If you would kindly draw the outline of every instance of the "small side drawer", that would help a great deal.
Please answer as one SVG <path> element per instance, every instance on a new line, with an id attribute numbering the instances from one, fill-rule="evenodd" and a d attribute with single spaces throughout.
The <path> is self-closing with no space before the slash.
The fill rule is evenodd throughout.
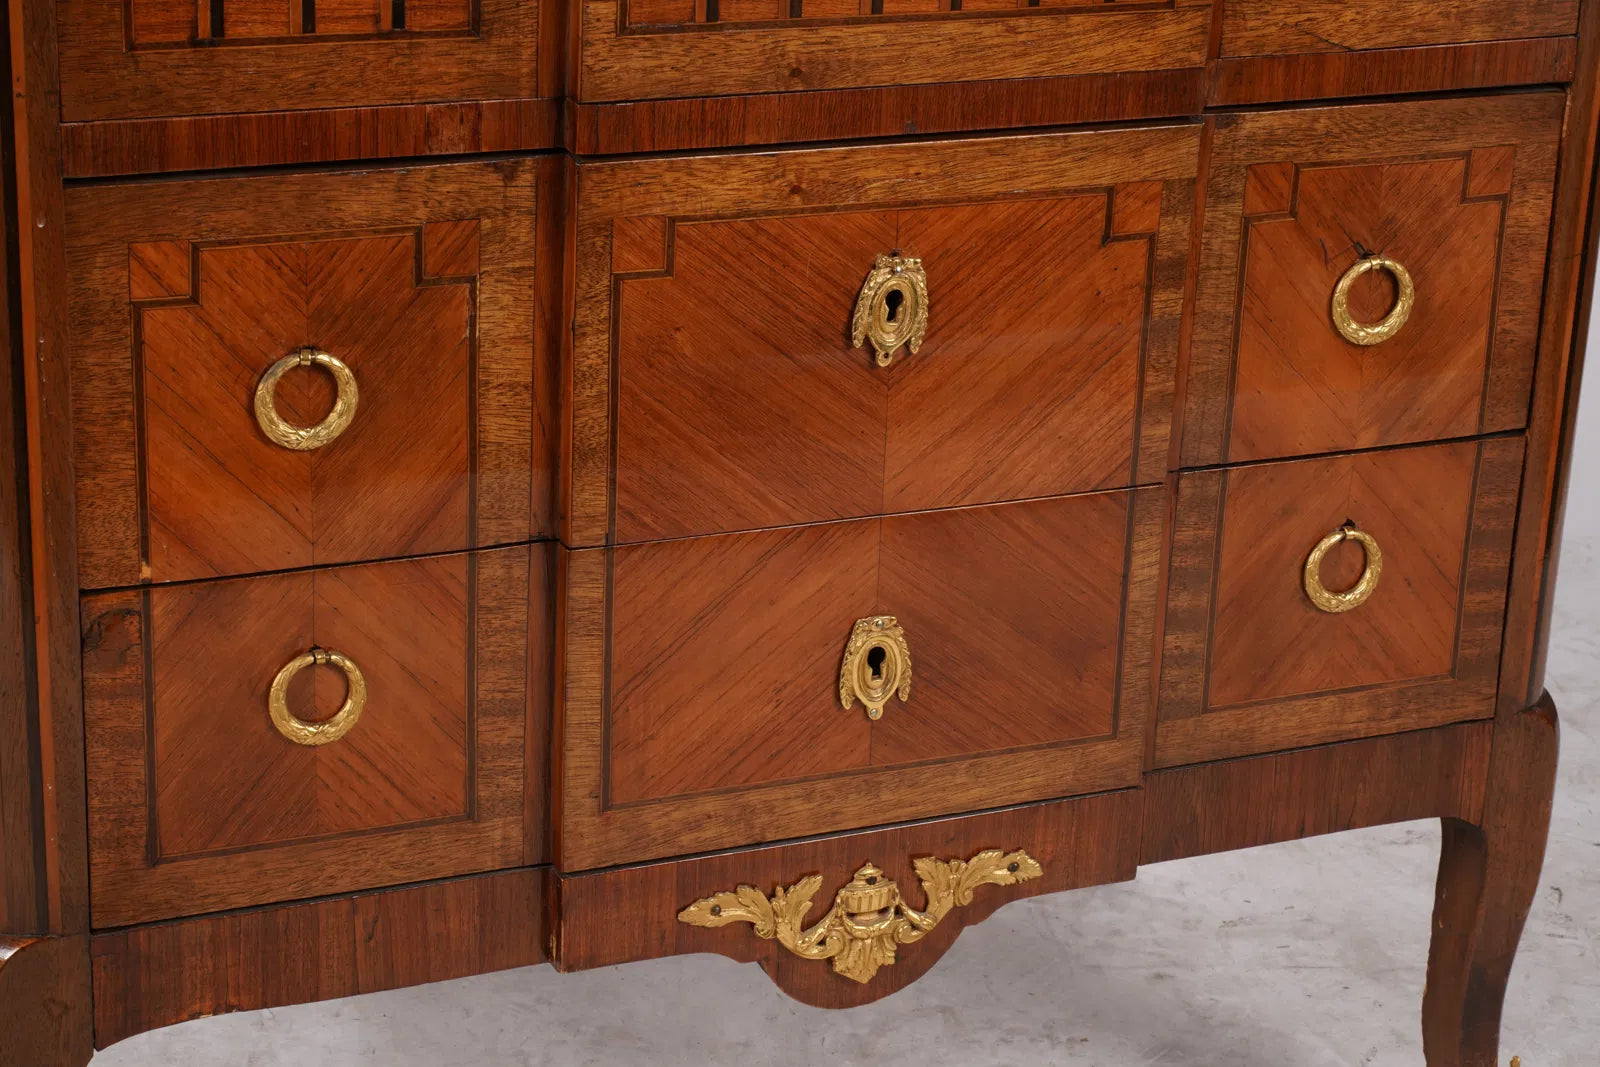
<path id="1" fill-rule="evenodd" d="M 1164 493 L 1154 488 L 565 553 L 560 598 L 565 662 L 562 869 L 570 871 L 1135 785 L 1141 768 L 1149 703 Z"/>
<path id="2" fill-rule="evenodd" d="M 1186 396 L 1182 457 L 1186 467 L 1250 461 L 1446 439 L 1516 429 L 1525 426 L 1537 343 L 1553 182 L 1565 99 L 1560 93 L 1536 92 L 1510 96 L 1250 113 L 1219 117 L 1210 173 Z"/>
<path id="3" fill-rule="evenodd" d="M 1224 0 L 1221 54 L 1226 57 L 1300 53 L 1344 52 L 1569 35 L 1577 32 L 1579 0 L 1457 0 L 1445 4 L 1434 0 Z"/>
<path id="4" fill-rule="evenodd" d="M 1508 569 L 1523 451 L 1522 439 L 1509 437 L 1188 473 L 1179 482 L 1158 710 L 1157 764 L 1165 766 L 1248 755 L 1492 716 L 1494 708 Z"/>
<path id="5" fill-rule="evenodd" d="M 88 596 L 82 603 L 92 922 L 105 927 L 536 863 L 544 835 L 524 790 L 528 750 L 545 751 L 547 676 L 530 680 L 530 662 L 545 671 L 550 547 L 544 546 Z"/>
<path id="6" fill-rule="evenodd" d="M 1192 125 L 1137 130 L 580 165 L 579 169 L 569 525 L 562 540 L 572 546 L 633 542 L 1051 496 L 1152 483 L 1165 476 L 1199 131 Z"/>
<path id="7" fill-rule="evenodd" d="M 80 582 L 87 589 L 195 579 L 466 549 L 548 535 L 553 397 L 541 371 L 548 355 L 535 341 L 536 285 L 547 281 L 535 271 L 537 182 L 555 163 L 542 159 L 387 170 L 80 187 L 67 191 L 68 257 Z"/>

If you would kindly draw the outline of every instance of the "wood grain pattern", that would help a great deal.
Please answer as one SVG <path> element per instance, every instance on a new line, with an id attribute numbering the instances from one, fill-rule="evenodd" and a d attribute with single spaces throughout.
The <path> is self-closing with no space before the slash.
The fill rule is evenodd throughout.
<path id="1" fill-rule="evenodd" d="M 54 47 L 57 5 L 49 0 L 17 0 L 6 23 L 6 59 L 13 93 L 9 121 L 0 125 L 15 201 L 16 270 L 14 288 L 7 291 L 8 323 L 14 314 L 18 380 L 23 402 L 32 628 L 31 669 L 38 710 L 23 726 L 38 746 L 38 780 L 30 817 L 36 822 L 37 845 L 22 874 L 37 886 L 39 914 L 26 930 L 70 935 L 87 931 L 89 919 L 84 809 L 84 751 L 78 631 L 77 533 L 74 520 L 71 395 L 66 366 L 68 323 L 64 292 L 63 194 L 59 158 L 58 65 Z M 23 705 L 0 707 L 0 719 L 28 713 Z"/>
<path id="2" fill-rule="evenodd" d="M 425 228 L 412 234 L 196 248 L 195 277 L 184 298 L 134 307 L 134 341 L 142 448 L 146 578 L 160 582 L 455 550 L 476 544 L 471 517 L 474 289 L 478 272 L 474 221 L 472 265 L 449 275 L 467 280 L 433 283 Z M 355 419 L 335 443 L 308 453 L 285 449 L 256 430 L 252 400 L 262 370 L 308 343 L 336 355 L 364 386 Z M 334 406 L 333 377 L 310 368 L 291 370 L 276 389 L 276 410 L 294 425 L 315 425 Z M 97 505 L 92 493 L 83 493 L 85 508 Z"/>
<path id="3" fill-rule="evenodd" d="M 95 1044 L 100 1049 L 144 1031 L 203 1017 L 344 997 L 535 964 L 545 961 L 547 868 L 532 868 L 127 929 L 97 935 L 92 939 Z"/>
<path id="4" fill-rule="evenodd" d="M 1559 720 L 1548 694 L 1517 718 L 1500 720 L 1496 726 L 1485 807 L 1479 819 L 1465 814 L 1445 819 L 1423 1011 L 1424 1051 L 1429 1067 L 1494 1067 L 1499 1063 L 1500 1023 L 1511 968 L 1524 925 L 1539 886 L 1555 787 L 1559 742 Z"/>
<path id="5" fill-rule="evenodd" d="M 878 513 L 885 510 L 1125 484 L 1162 470 L 1168 436 L 1190 200 L 1199 131 L 1192 127 L 580 166 L 575 237 L 574 322 L 568 384 L 571 464 L 562 540 L 573 547 L 602 544 L 610 527 L 615 434 L 619 540 Z M 1015 199 L 1018 204 L 990 205 L 982 233 L 993 237 L 1055 211 L 1062 252 L 1071 253 L 1080 239 L 1111 268 L 1147 239 L 1102 245 L 1105 195 L 1063 198 L 1062 194 L 1125 182 L 1164 182 L 1161 228 L 1146 261 L 1150 328 L 1143 342 L 1142 403 L 1136 424 L 1138 468 L 1106 473 L 1115 455 L 1091 463 L 1086 477 L 1046 443 L 1092 432 L 1093 420 L 1128 419 L 1126 408 L 1111 412 L 1048 408 L 1015 469 L 1034 473 L 1031 483 L 1005 485 L 1006 470 L 983 474 L 985 449 L 1018 447 L 1017 429 L 979 421 L 952 396 L 975 385 L 968 375 L 986 368 L 995 382 L 1012 373 L 1023 391 L 1074 387 L 1094 361 L 1051 359 L 1053 331 L 1071 333 L 1073 355 L 1127 353 L 1123 321 L 1078 302 L 1096 291 L 1127 294 L 1127 283 L 1023 259 L 1012 272 L 1058 278 L 1063 289 L 1044 313 L 1019 295 L 1013 342 L 988 349 L 980 346 L 986 308 L 1011 300 L 1002 282 L 989 292 L 940 241 L 944 226 L 976 223 L 952 206 Z M 864 352 L 846 348 L 850 309 L 873 256 L 914 238 L 945 266 L 945 311 L 936 294 L 927 350 L 882 374 Z M 679 224 L 670 279 L 624 279 L 619 303 L 610 255 L 614 219 L 664 216 L 687 220 L 732 215 L 745 221 Z M 774 406 L 794 422 L 794 433 L 779 440 L 761 429 Z M 961 433 L 919 471 L 910 468 L 942 432 L 955 433 L 963 410 Z M 738 283 L 733 292 L 762 294 L 747 316 L 718 287 Z M 910 429 L 889 442 L 889 483 L 883 483 L 887 418 Z M 936 496 L 912 478 L 949 478 Z M 1106 370 L 1126 385 L 1130 355 Z M 919 409 L 894 398 L 902 387 L 927 402 Z M 796 358 L 787 354 L 796 335 L 807 340 Z M 634 499 L 649 503 L 650 514 L 630 512 Z M 999 395 L 994 402 L 1018 405 L 1021 397 Z"/>
<path id="6" fill-rule="evenodd" d="M 88 939 L 82 934 L 66 937 L 21 938 L 0 934 L 0 1033 L 6 1038 L 0 1045 L 0 1067 L 83 1067 L 92 1056 Z"/>
<path id="7" fill-rule="evenodd" d="M 1097 75 L 880 86 L 780 94 L 767 93 L 604 103 L 568 103 L 566 127 L 568 151 L 599 155 L 876 137 L 1174 117 L 1199 113 L 1204 99 L 1204 71 L 1196 67 Z"/>
<path id="8" fill-rule="evenodd" d="M 1092 11 L 1054 10 L 1024 16 L 843 22 L 735 26 L 716 32 L 624 33 L 616 0 L 583 0 L 573 17 L 581 43 L 570 97 L 579 103 L 846 88 L 864 86 L 980 80 L 994 77 L 1025 78 L 1202 66 L 1211 14 L 1210 0 L 1183 0 L 1151 9 L 1127 12 L 1107 6 Z M 904 62 L 905 56 L 919 56 L 917 63 Z"/>
<path id="9" fill-rule="evenodd" d="M 150 674 L 151 846 L 155 863 L 435 821 L 467 819 L 469 812 L 469 563 L 462 555 L 181 587 L 151 598 L 145 616 Z M 351 657 L 367 677 L 372 712 L 341 742 L 316 749 L 286 744 L 263 715 L 267 684 L 280 667 L 308 648 L 331 648 Z M 314 667 L 299 675 L 288 691 L 290 711 L 307 720 L 323 720 L 339 709 L 347 688 L 339 670 Z"/>
<path id="10" fill-rule="evenodd" d="M 84 599 L 84 648 L 95 925 L 103 927 L 517 865 L 525 858 L 525 767 L 528 693 L 530 549 L 514 548 L 468 557 L 444 557 L 96 596 Z M 369 688 L 369 706 L 354 730 L 339 742 L 315 749 L 296 746 L 276 734 L 267 715 L 266 688 L 279 667 L 310 647 L 343 650 L 362 667 Z M 330 714 L 344 697 L 343 680 L 331 672 L 302 672 L 289 700 L 307 719 Z M 549 548 L 534 550 L 541 568 Z"/>
<path id="11" fill-rule="evenodd" d="M 1474 512 L 1479 446 L 1471 441 L 1439 446 L 1234 469 L 1225 474 L 1223 517 L 1217 553 L 1207 711 L 1310 694 L 1451 675 L 1455 664 L 1458 607 Z M 1388 583 L 1371 611 L 1330 615 L 1313 606 L 1303 591 L 1300 568 L 1312 543 L 1349 520 L 1379 540 Z M 1330 552 L 1320 571 L 1328 589 L 1348 589 L 1359 580 L 1366 558 L 1359 546 L 1347 542 Z"/>
<path id="12" fill-rule="evenodd" d="M 1490 723 L 1469 723 L 1403 734 L 1155 772 L 1145 777 L 1141 864 L 1157 863 L 1383 824 L 1430 818 L 1461 819 L 1475 824 L 1483 813 L 1493 729 Z"/>
<path id="13" fill-rule="evenodd" d="M 540 534 L 532 508 L 534 470 L 548 471 L 552 415 L 533 410 L 554 400 L 534 384 L 535 184 L 548 159 L 334 175 L 303 175 L 76 188 L 68 206 L 82 583 L 95 588 L 521 541 Z M 251 404 L 256 379 L 278 358 L 305 344 L 321 345 L 350 363 L 362 385 L 361 405 L 349 432 L 319 452 L 298 455 L 271 444 L 256 427 Z M 134 307 L 130 301 L 130 243 L 191 242 L 199 255 L 192 306 Z M 465 281 L 424 278 L 418 234 L 428 222 L 476 220 L 479 272 Z M 330 404 L 322 373 L 300 372 L 279 391 L 286 409 L 300 387 L 309 424 Z"/>
<path id="14" fill-rule="evenodd" d="M 128 0 L 128 38 L 134 48 L 269 40 L 312 35 L 369 36 L 410 32 L 469 31 L 472 27 L 472 0 L 325 0 L 222 0 L 221 4 L 192 0 Z M 204 20 L 198 16 L 199 8 L 206 8 Z"/>
<path id="15" fill-rule="evenodd" d="M 1563 83 L 1576 73 L 1577 41 L 1571 37 L 1545 37 L 1529 39 L 1397 48 L 1368 51 L 1339 51 L 1231 58 L 1212 61 L 1208 66 L 1207 106 L 1216 108 L 1283 102 Z"/>
<path id="16" fill-rule="evenodd" d="M 1004 14 L 1034 14 L 1055 9 L 1092 10 L 1113 0 L 913 0 L 797 0 L 791 3 L 774 0 L 723 0 L 714 4 L 680 0 L 628 0 L 623 6 L 624 24 L 630 29 L 656 30 L 760 22 L 792 23 L 825 19 L 831 22 L 862 20 L 882 21 L 936 15 L 953 20 L 964 16 Z"/>
<path id="17" fill-rule="evenodd" d="M 867 1003 L 899 990 L 925 973 L 948 949 L 963 928 L 980 922 L 1006 903 L 1032 895 L 1131 879 L 1136 861 L 1139 793 L 1126 791 L 825 838 L 800 843 L 561 878 L 557 966 L 569 971 L 683 953 L 715 952 L 743 962 L 758 962 L 779 988 L 804 1003 L 825 1007 L 848 1007 Z M 897 962 L 863 986 L 835 974 L 827 963 L 797 959 L 772 941 L 759 940 L 744 923 L 713 930 L 678 923 L 676 913 L 701 897 L 749 883 L 768 893 L 814 872 L 824 875 L 812 922 L 858 867 L 870 861 L 895 880 L 915 906 L 921 903 L 919 884 L 909 862 L 918 855 L 965 859 L 984 849 L 1021 847 L 1042 864 L 1043 877 L 1014 886 L 979 888 L 971 904 L 953 911 L 925 940 L 899 950 Z M 620 909 L 634 920 L 621 928 L 614 920 Z"/>
<path id="18" fill-rule="evenodd" d="M 1158 360 L 1170 363 L 1183 259 L 1179 251 L 1153 294 L 1155 227 L 1126 239 L 1110 238 L 1109 195 L 1097 193 L 1060 200 L 686 224 L 675 227 L 667 276 L 621 280 L 617 332 L 616 541 L 632 541 L 1072 493 L 1135 483 L 1137 458 L 1160 463 L 1166 448 L 1164 418 L 1140 419 L 1140 379 L 1151 379 L 1157 413 L 1170 406 L 1170 372 L 1144 370 L 1148 316 Z M 892 248 L 922 259 L 937 306 L 922 351 L 879 369 L 839 334 L 851 315 L 860 278 L 880 251 Z M 1170 243 L 1181 249 L 1187 218 L 1184 190 L 1175 189 Z"/>
<path id="19" fill-rule="evenodd" d="M 1576 42 L 1570 36 L 1358 52 L 1301 54 L 1226 59 L 1201 66 L 1071 76 L 988 80 L 593 103 L 565 102 L 545 97 L 252 112 L 63 123 L 63 164 L 67 177 L 94 177 L 292 163 L 548 149 L 562 144 L 580 155 L 602 155 L 1123 121 L 1196 115 L 1205 107 L 1561 83 L 1575 75 Z"/>
<path id="20" fill-rule="evenodd" d="M 1573 34 L 1577 27 L 1579 0 L 1538 0 L 1510 5 L 1489 0 L 1469 0 L 1443 5 L 1424 0 L 1231 0 L 1227 0 L 1222 18 L 1222 55 L 1231 57 L 1279 53 L 1346 52 L 1359 50 Z"/>
<path id="21" fill-rule="evenodd" d="M 1150 695 L 1155 590 L 1160 564 L 1163 493 L 1155 488 L 851 523 L 566 553 L 560 602 L 565 689 L 558 729 L 562 738 L 560 869 L 567 871 L 1131 785 L 1140 771 Z M 911 702 L 892 704 L 878 724 L 837 705 L 839 659 L 855 619 L 873 614 L 895 614 L 908 633 L 915 668 Z M 1009 708 L 997 722 L 991 700 Z"/>
<path id="22" fill-rule="evenodd" d="M 1533 93 L 1514 97 L 1262 113 L 1217 119 L 1186 398 L 1183 463 L 1199 465 L 1341 450 L 1517 428 L 1524 425 L 1536 350 L 1536 323 L 1562 101 L 1558 94 Z M 1419 296 L 1410 322 L 1392 340 L 1370 349 L 1352 345 L 1334 331 L 1329 308 L 1335 283 L 1357 258 L 1370 251 L 1410 263 Z M 1466 152 L 1505 145 L 1517 149 L 1516 176 L 1507 199 L 1469 202 Z M 1250 167 L 1287 162 L 1298 168 L 1291 202 L 1278 213 L 1246 219 L 1243 202 Z M 1392 282 L 1376 273 L 1367 275 L 1352 293 L 1352 310 L 1361 321 L 1377 321 L 1392 301 Z M 1406 145 L 1403 153 L 1373 164 L 1373 143 Z"/>
<path id="23" fill-rule="evenodd" d="M 62 78 L 61 117 L 68 122 L 452 101 L 498 100 L 555 96 L 548 53 L 541 57 L 539 0 L 477 0 L 476 32 L 468 34 L 385 33 L 368 40 L 345 40 L 343 34 L 291 33 L 287 15 L 300 4 L 270 0 L 267 20 L 228 20 L 225 9 L 222 37 L 255 38 L 224 46 L 126 48 L 122 4 L 96 3 L 61 5 L 59 37 Z M 209 28 L 196 25 L 196 36 L 211 36 Z M 229 0 L 238 15 L 240 0 Z"/>
<path id="24" fill-rule="evenodd" d="M 1492 716 L 1522 441 L 1518 437 L 1185 474 L 1180 482 L 1156 743 L 1157 766 L 1173 766 Z M 1371 601 L 1345 614 L 1325 614 L 1310 604 L 1301 587 L 1302 562 L 1313 544 L 1348 519 L 1372 534 L 1384 551 L 1384 574 Z M 1360 575 L 1361 555 L 1349 544 L 1328 556 L 1323 573 L 1328 588 L 1345 589 Z"/>
<path id="25" fill-rule="evenodd" d="M 836 694 L 840 655 L 854 620 L 874 614 L 879 577 L 879 522 L 863 521 L 733 536 L 693 539 L 619 549 L 610 560 L 610 699 L 606 722 L 606 807 L 623 807 L 715 790 L 741 790 L 779 782 L 850 774 L 870 767 L 872 728 L 865 715 L 843 713 Z"/>
<path id="26" fill-rule="evenodd" d="M 114 176 L 347 160 L 371 160 L 440 155 L 545 150 L 562 144 L 562 104 L 556 99 L 493 99 L 474 101 L 268 111 L 255 113 L 68 122 L 62 125 L 62 167 L 67 178 Z"/>
<path id="27" fill-rule="evenodd" d="M 1540 325 L 1540 360 L 1536 370 L 1529 422 L 1528 446 L 1519 513 L 1503 655 L 1500 716 L 1515 717 L 1542 697 L 1566 488 L 1572 456 L 1579 385 L 1582 378 L 1600 243 L 1600 230 L 1590 224 L 1600 206 L 1600 188 L 1595 181 L 1600 124 L 1600 4 L 1585 4 L 1581 11 L 1583 48 L 1570 91 L 1563 159 L 1555 195 L 1550 256 L 1545 279 L 1545 297 Z"/>
<path id="28" fill-rule="evenodd" d="M 37 721 L 39 713 L 34 683 L 30 534 L 25 425 L 27 420 L 22 355 L 12 343 L 21 310 L 9 300 L 0 303 L 0 461 L 0 933 L 38 932 L 46 929 L 39 876 L 44 844 L 40 830 L 41 798 L 36 795 L 38 778 Z M 15 264 L 0 256 L 0 292 L 11 292 Z M 0 236 L 10 240 L 16 221 L 0 212 Z M 2 185 L 11 188 L 9 174 Z"/>

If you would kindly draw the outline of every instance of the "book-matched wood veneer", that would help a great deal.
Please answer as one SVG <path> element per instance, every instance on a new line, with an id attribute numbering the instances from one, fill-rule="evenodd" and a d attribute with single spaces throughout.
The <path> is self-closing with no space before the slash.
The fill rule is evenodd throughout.
<path id="1" fill-rule="evenodd" d="M 548 545 L 95 595 L 83 602 L 85 699 L 93 918 L 100 928 L 534 863 L 543 858 L 543 834 L 524 823 L 542 819 L 543 803 L 529 804 L 526 789 L 542 787 L 543 774 L 528 772 L 527 757 L 547 750 L 528 733 L 545 730 L 541 681 L 527 675 L 547 634 Z M 319 647 L 350 657 L 365 678 L 367 706 L 345 737 L 316 747 L 298 744 L 279 732 L 269 714 L 268 694 L 278 670 L 303 653 Z M 286 698 L 291 715 L 312 722 L 333 716 L 349 692 L 345 677 L 331 667 L 311 667 L 294 676 Z"/>
<path id="2" fill-rule="evenodd" d="M 583 546 L 1036 497 L 1158 481 L 1165 471 L 1199 129 L 1187 125 L 1128 131 L 578 166 L 574 322 L 568 366 L 571 430 L 563 541 Z M 924 260 L 932 309 L 922 350 L 876 368 L 869 350 L 850 347 L 851 310 L 876 256 L 896 252 Z"/>
<path id="3" fill-rule="evenodd" d="M 1128 877 L 1137 864 L 1415 817 L 1447 822 L 1423 1024 L 1429 1063 L 1494 1063 L 1504 982 L 1536 882 L 1555 764 L 1555 711 L 1538 694 L 1579 277 L 1592 182 L 1600 3 L 1177 1 L 1144 5 L 727 0 L 130 1 L 119 6 L 15 0 L 10 23 L 18 100 L 17 379 L 1 378 L 27 456 L 2 455 L 30 518 L 0 531 L 20 566 L 0 587 L 35 626 L 0 672 L 0 974 L 1 1058 L 78 1065 L 88 1053 L 90 945 L 98 1044 L 167 1022 L 538 961 L 548 917 L 563 969 L 704 949 L 762 963 L 782 987 L 812 1004 L 858 1005 L 915 980 L 966 926 L 1012 898 Z M 1014 888 L 985 889 L 864 988 L 737 928 L 687 927 L 677 912 L 705 894 L 821 874 L 825 895 L 870 860 L 917 898 L 911 859 L 1027 847 L 1044 873 Z M 263 452 L 248 406 L 263 354 L 321 339 L 342 349 L 370 391 L 341 451 L 289 457 Z M 61 178 L 547 148 L 618 154 L 1154 119 L 1142 129 L 609 162 L 544 159 L 62 187 Z M 369 706 L 353 734 L 319 750 L 274 733 L 263 690 L 282 659 L 326 642 L 368 664 Z M 923 349 L 879 370 L 848 344 L 848 310 L 872 257 L 893 250 L 925 261 L 935 316 Z M 1405 261 L 1419 284 L 1412 323 L 1389 343 L 1358 351 L 1331 332 L 1327 304 L 1337 277 L 1369 252 Z M 894 613 L 912 640 L 913 695 L 875 723 L 837 701 L 838 661 L 852 621 Z M 1347 520 L 1378 537 L 1386 567 L 1374 597 L 1347 615 L 1317 614 L 1300 585 L 1309 546 Z M 1571 89 L 1227 114 L 1221 107 L 1569 84 Z M 340 702 L 344 683 L 320 666 L 296 677 L 287 699 L 311 719 Z M 330 403 L 325 379 L 293 370 L 279 392 L 283 414 L 310 422 Z M 1377 272 L 1351 290 L 1356 319 L 1381 318 L 1395 289 Z M 1345 543 L 1325 560 L 1327 587 L 1354 582 L 1361 554 Z M 563 679 L 557 759 L 546 726 L 551 675 Z M 570 543 L 458 554 L 559 532 Z"/>
<path id="4" fill-rule="evenodd" d="M 764 532 L 563 553 L 559 611 L 565 669 L 558 736 L 562 745 L 560 867 L 569 871 L 1050 797 L 1134 785 L 1143 761 L 1164 515 L 1163 492 L 1150 488 Z M 891 615 L 905 631 L 913 667 L 909 701 L 893 700 L 874 723 L 859 704 L 845 710 L 839 696 L 840 660 L 857 619 Z"/>
<path id="5" fill-rule="evenodd" d="M 1186 392 L 1182 454 L 1186 466 L 1255 460 L 1474 435 L 1519 428 L 1526 423 L 1538 338 L 1538 318 L 1564 98 L 1554 92 L 1514 96 L 1252 113 L 1216 119 Z M 1412 276 L 1416 295 L 1410 318 L 1392 338 L 1370 347 L 1349 343 L 1335 328 L 1329 305 L 1342 276 L 1371 255 L 1395 259 Z M 1358 323 L 1380 322 L 1396 302 L 1396 282 L 1385 270 L 1358 277 L 1350 291 L 1350 311 Z"/>
<path id="6" fill-rule="evenodd" d="M 1523 445 L 1520 436 L 1185 473 L 1179 477 L 1156 736 L 1156 764 L 1170 766 L 1492 716 Z M 1378 585 L 1366 603 L 1340 614 L 1315 607 L 1304 589 L 1303 568 L 1313 545 L 1348 522 L 1375 538 L 1382 556 Z M 1360 545 L 1345 540 L 1322 561 L 1322 584 L 1332 591 L 1354 587 L 1368 563 Z"/>
<path id="7" fill-rule="evenodd" d="M 308 174 L 76 188 L 70 193 L 68 246 L 81 584 L 90 589 L 467 549 L 549 535 L 554 426 L 550 343 L 538 265 L 554 261 L 559 235 L 539 229 L 556 164 L 548 158 L 342 174 Z M 295 452 L 264 435 L 252 406 L 258 382 L 270 366 L 305 346 L 325 350 L 350 366 L 360 398 L 347 431 L 319 449 Z M 333 377 L 319 368 L 293 368 L 278 384 L 275 403 L 282 417 L 302 426 L 317 423 L 334 403 Z"/>

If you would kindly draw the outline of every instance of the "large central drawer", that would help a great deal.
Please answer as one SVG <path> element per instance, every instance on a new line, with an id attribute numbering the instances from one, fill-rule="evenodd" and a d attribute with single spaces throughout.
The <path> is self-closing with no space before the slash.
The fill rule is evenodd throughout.
<path id="1" fill-rule="evenodd" d="M 1152 488 L 564 553 L 558 605 L 564 673 L 561 866 L 576 870 L 1135 785 L 1141 769 L 1149 711 L 1156 590 L 1164 519 L 1163 490 Z"/>
<path id="2" fill-rule="evenodd" d="M 1125 131 L 579 166 L 577 263 L 571 378 L 571 474 L 565 542 L 574 546 L 642 541 L 1034 498 L 1146 484 L 1164 477 L 1199 133 L 1194 126 Z"/>

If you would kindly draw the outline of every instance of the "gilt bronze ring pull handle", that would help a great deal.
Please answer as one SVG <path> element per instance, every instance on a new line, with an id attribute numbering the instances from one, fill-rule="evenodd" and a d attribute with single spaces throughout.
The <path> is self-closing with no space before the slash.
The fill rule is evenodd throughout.
<path id="1" fill-rule="evenodd" d="M 345 363 L 329 353 L 312 348 L 303 348 L 275 362 L 261 377 L 254 394 L 254 409 L 257 422 L 268 438 L 282 447 L 298 451 L 310 451 L 326 446 L 340 436 L 352 423 L 359 400 L 359 392 L 355 376 Z M 277 411 L 275 400 L 277 385 L 285 373 L 293 367 L 308 367 L 313 365 L 325 368 L 335 379 L 337 393 L 333 408 L 323 420 L 314 426 L 304 427 L 288 423 Z"/>
<path id="2" fill-rule="evenodd" d="M 350 732 L 359 720 L 367 701 L 367 686 L 363 673 L 353 661 L 339 652 L 321 649 L 314 649 L 296 657 L 279 670 L 271 684 L 269 692 L 269 709 L 273 725 L 282 736 L 296 744 L 315 747 L 335 742 Z M 329 719 L 315 722 L 303 720 L 293 714 L 287 706 L 287 690 L 292 678 L 303 670 L 317 664 L 331 665 L 343 670 L 347 680 L 347 696 L 339 711 Z"/>
<path id="3" fill-rule="evenodd" d="M 1345 525 L 1323 537 L 1312 550 L 1305 562 L 1303 578 L 1305 592 L 1314 605 L 1321 611 L 1334 614 L 1346 612 L 1358 607 L 1369 599 L 1378 586 L 1383 564 L 1382 554 L 1376 541 L 1371 535 L 1351 525 Z M 1355 585 L 1342 592 L 1329 591 L 1321 580 L 1321 567 L 1326 554 L 1347 539 L 1361 544 L 1365 554 L 1365 565 L 1362 575 Z"/>
<path id="4" fill-rule="evenodd" d="M 859 295 L 852 319 L 852 345 L 858 349 L 870 340 L 874 353 L 874 363 L 881 368 L 889 366 L 897 350 L 903 345 L 913 354 L 920 348 L 927 330 L 929 306 L 927 279 L 920 260 L 896 255 L 878 255 Z"/>
<path id="5" fill-rule="evenodd" d="M 1332 315 L 1335 326 L 1344 338 L 1354 344 L 1365 346 L 1378 345 L 1394 337 L 1407 322 L 1414 308 L 1416 293 L 1411 274 L 1398 262 L 1385 256 L 1370 256 L 1358 260 L 1340 279 L 1333 294 Z M 1351 315 L 1348 304 L 1349 290 L 1357 279 L 1369 272 L 1380 269 L 1388 271 L 1396 281 L 1397 295 L 1393 308 L 1383 320 L 1374 324 L 1359 323 Z"/>

